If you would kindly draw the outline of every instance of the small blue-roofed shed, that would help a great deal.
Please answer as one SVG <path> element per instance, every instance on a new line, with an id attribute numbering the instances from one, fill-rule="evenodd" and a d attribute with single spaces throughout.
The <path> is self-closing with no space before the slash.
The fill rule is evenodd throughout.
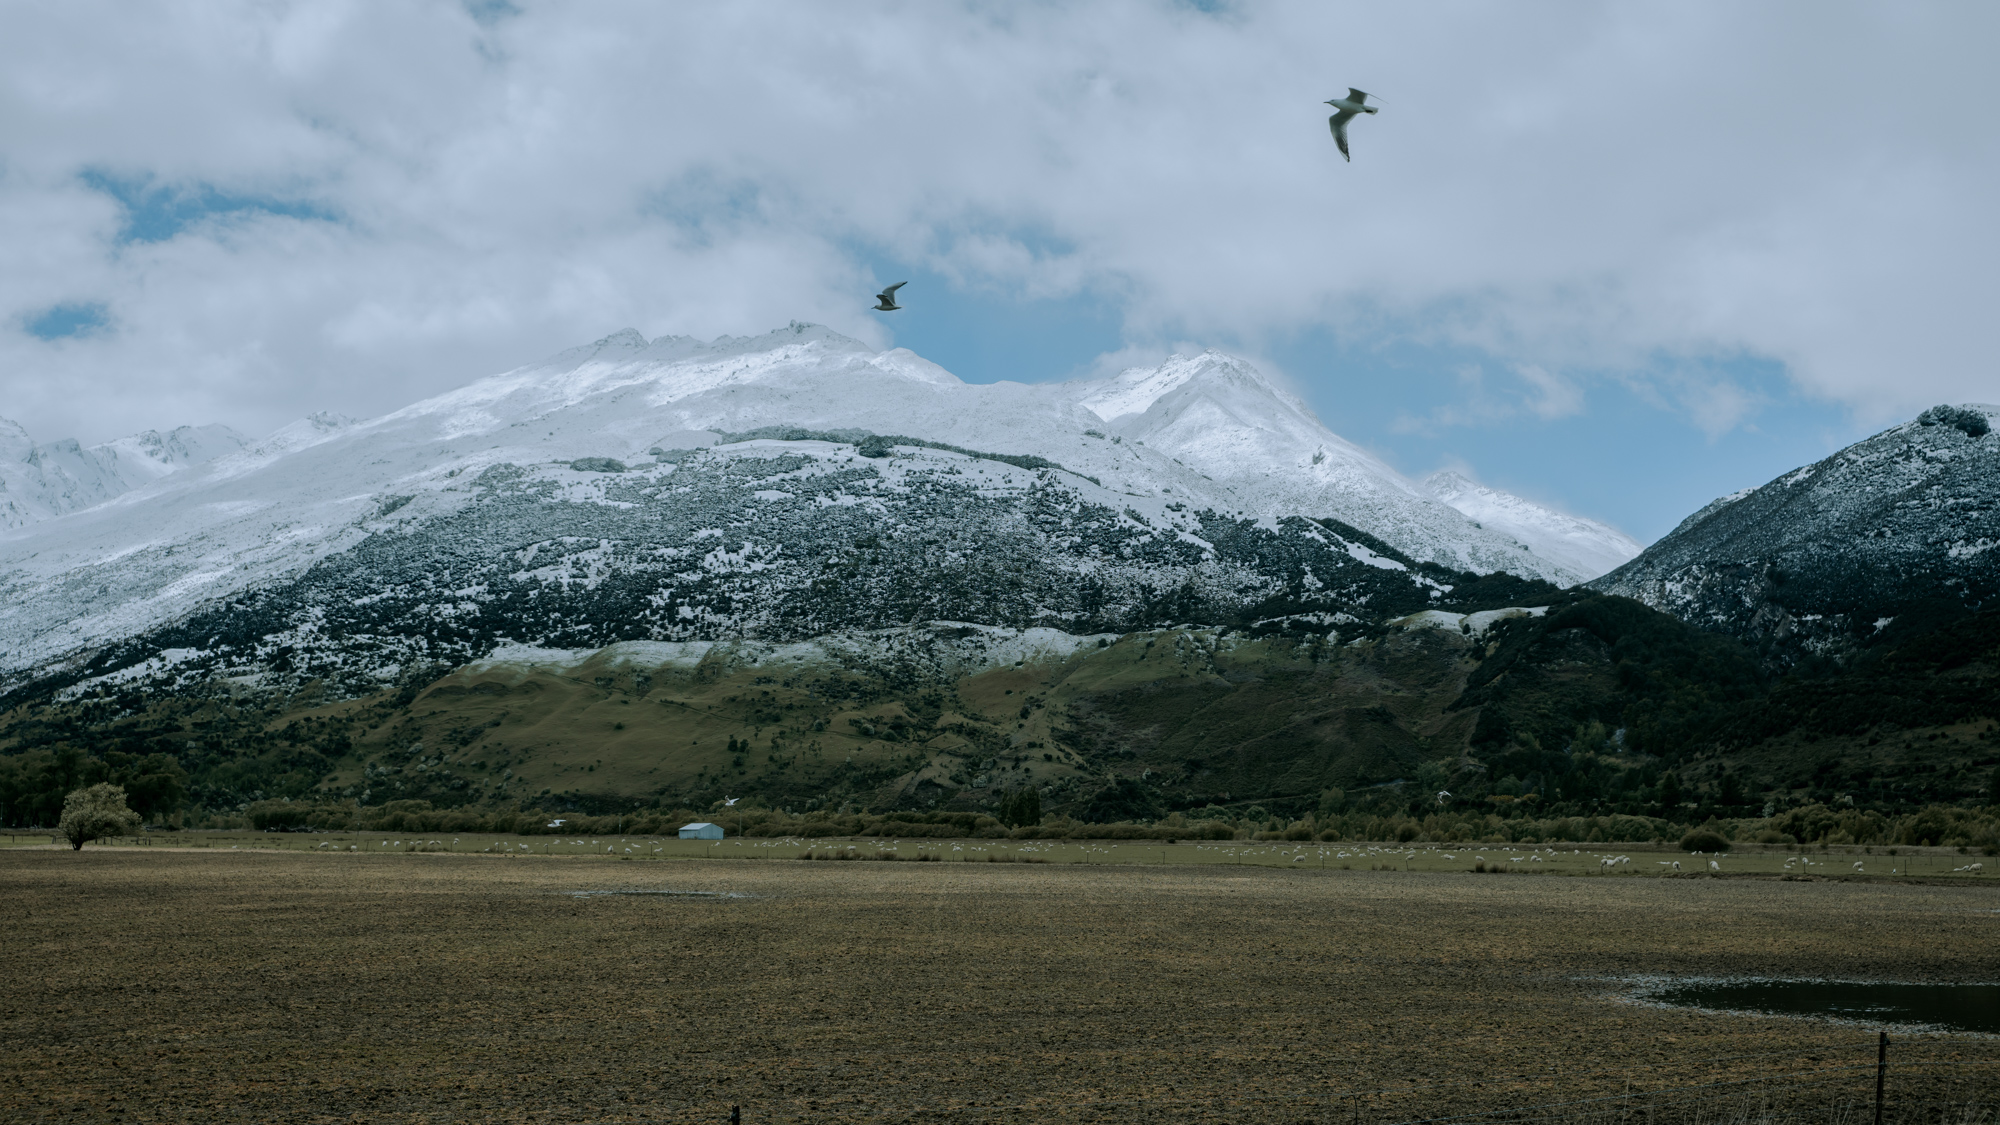
<path id="1" fill-rule="evenodd" d="M 679 837 L 683 839 L 724 839 L 724 829 L 718 824 L 707 822 L 696 822 L 684 825 L 679 830 Z"/>

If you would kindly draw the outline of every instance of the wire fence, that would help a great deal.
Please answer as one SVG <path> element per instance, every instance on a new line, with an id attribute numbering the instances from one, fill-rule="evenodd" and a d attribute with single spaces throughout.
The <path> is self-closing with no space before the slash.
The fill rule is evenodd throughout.
<path id="1" fill-rule="evenodd" d="M 1580 1096 L 1551 1096 L 1496 1108 L 1446 1114 L 1408 1112 L 1414 1103 L 1392 1091 L 1376 1100 L 1360 1094 L 1356 1101 L 1378 1100 L 1372 1115 L 1356 1105 L 1352 1120 L 1379 1125 L 1484 1125 L 1488 1123 L 1561 1123 L 1565 1125 L 1783 1125 L 1885 1123 L 1900 1125 L 1977 1125 L 1995 1122 L 2000 1096 L 2000 1041 L 1949 1037 L 1892 1041 L 1886 1035 L 1839 1050 L 1813 1050 L 1712 1060 L 1713 1078 L 1664 1082 L 1649 1074 L 1627 1074 L 1623 1089 Z M 1550 1077 L 1545 1088 L 1551 1093 L 1566 1085 L 1574 1094 L 1614 1076 L 1603 1072 Z"/>
<path id="2" fill-rule="evenodd" d="M 1812 1125 L 2000 1125 L 2000 1039 L 1931 1035 L 1883 1043 L 1875 1037 L 1842 1045 L 1607 1068 L 1572 1068 L 1486 1075 L 1472 1081 L 1369 1085 L 1328 1081 L 1315 1089 L 1282 1093 L 1233 1092 L 1205 1095 L 1010 1099 L 899 1107 L 804 1100 L 757 1105 L 753 1116 L 760 1121 L 904 1121 L 956 1117 L 984 1123 L 1072 1118 L 1269 1122 L 1277 1125 Z"/>

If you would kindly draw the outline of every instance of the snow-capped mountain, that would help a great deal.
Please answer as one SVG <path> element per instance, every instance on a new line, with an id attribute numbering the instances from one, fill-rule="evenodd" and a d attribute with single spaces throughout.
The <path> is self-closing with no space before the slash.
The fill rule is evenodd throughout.
<path id="1" fill-rule="evenodd" d="M 1598 574 L 1540 552 L 1503 529 L 1482 527 L 1372 455 L 1328 430 L 1304 403 L 1240 359 L 1211 351 L 1195 356 L 1174 355 L 1158 368 L 1133 368 L 1109 380 L 1075 385 L 1076 401 L 1124 439 L 1170 457 L 1228 489 L 1246 509 L 1265 515 L 1314 513 L 1334 517 L 1377 536 L 1414 558 L 1472 572 L 1508 571 L 1570 585 Z"/>
<path id="2" fill-rule="evenodd" d="M 151 430 L 85 448 L 72 438 L 37 444 L 19 423 L 0 417 L 0 530 L 46 520 L 98 504 L 179 470 L 243 448 L 250 440 L 225 425 L 183 426 L 164 434 Z"/>
<path id="3" fill-rule="evenodd" d="M 1456 472 L 1442 470 L 1425 478 L 1422 483 L 1434 496 L 1483 527 L 1500 532 L 1529 547 L 1535 554 L 1587 579 L 1597 577 L 1636 557 L 1644 548 L 1638 541 L 1603 523 L 1558 512 L 1502 490 L 1483 486 Z"/>
<path id="4" fill-rule="evenodd" d="M 626 640 L 793 639 L 936 620 L 1085 632 L 1179 622 L 1309 615 L 1321 630 L 1449 603 L 1450 574 L 1418 563 L 1569 579 L 1575 574 L 1463 516 L 1320 426 L 1302 406 L 1241 362 L 1211 353 L 1097 384 L 970 386 L 904 349 L 880 353 L 818 326 L 797 325 L 751 339 L 647 339 L 630 330 L 363 423 L 321 415 L 90 509 L 0 534 L 0 687 L 193 670 L 364 679 L 477 658 L 505 642 L 575 648 Z"/>
<path id="5" fill-rule="evenodd" d="M 1599 590 L 1630 596 L 1683 618 L 1793 653 L 1842 654 L 1907 620 L 1933 626 L 1937 617 L 1993 605 L 2000 592 L 2000 439 L 1991 426 L 2000 406 L 1941 406 L 1756 488 L 1721 498 L 1700 510 L 1634 560 L 1590 584 Z"/>

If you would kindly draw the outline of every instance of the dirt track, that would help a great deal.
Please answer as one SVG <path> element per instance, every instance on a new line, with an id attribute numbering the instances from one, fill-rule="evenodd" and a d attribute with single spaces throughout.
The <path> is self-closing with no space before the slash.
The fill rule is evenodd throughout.
<path id="1" fill-rule="evenodd" d="M 1620 1002 L 1617 977 L 1654 973 L 1972 980 L 2000 976 L 2000 892 L 1992 888 L 1764 881 L 1519 878 L 1365 871 L 726 861 L 627 864 L 608 859 L 108 850 L 1 852 L 0 1121 L 722 1121 L 740 1103 L 748 1125 L 774 1121 L 1041 1121 L 1053 1114 L 1122 1120 L 1397 1120 L 1742 1073 L 1767 1062 L 1707 1063 L 1713 1057 L 1813 1047 L 1829 1065 L 1858 1050 L 1864 1031 L 1834 1024 L 1669 1011 Z M 745 897 L 571 892 L 672 889 Z"/>

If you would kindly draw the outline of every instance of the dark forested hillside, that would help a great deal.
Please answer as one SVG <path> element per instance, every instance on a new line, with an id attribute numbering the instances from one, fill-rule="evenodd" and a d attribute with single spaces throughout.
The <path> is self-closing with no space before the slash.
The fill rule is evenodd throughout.
<path id="1" fill-rule="evenodd" d="M 1542 594 L 1547 610 L 1480 617 L 1435 611 L 1342 638 L 1298 615 L 1233 626 L 1147 629 L 951 675 L 910 656 L 775 662 L 772 647 L 716 646 L 697 662 L 676 664 L 614 648 L 567 669 L 486 664 L 414 674 L 399 688 L 351 700 L 312 691 L 269 698 L 220 686 L 156 701 L 111 694 L 16 709 L 0 725 L 0 810 L 10 824 L 46 823 L 70 786 L 99 779 L 121 780 L 156 821 L 181 808 L 223 815 L 289 801 L 296 807 L 582 810 L 702 807 L 726 794 L 793 809 L 959 810 L 997 815 L 1030 790 L 1049 814 L 1099 820 L 1176 814 L 1250 817 L 1374 813 L 1514 819 L 1623 816 L 1689 823 L 1818 808 L 1904 815 L 1931 804 L 1992 803 L 2000 750 L 2000 613 L 1912 620 L 1884 632 L 1846 665 L 1771 675 L 1742 640 L 1698 629 L 1626 598 L 1491 580 L 1494 595 Z M 976 629 L 936 626 L 898 644 L 951 646 Z M 1452 592 L 1460 611 L 1481 608 L 1466 585 Z"/>

